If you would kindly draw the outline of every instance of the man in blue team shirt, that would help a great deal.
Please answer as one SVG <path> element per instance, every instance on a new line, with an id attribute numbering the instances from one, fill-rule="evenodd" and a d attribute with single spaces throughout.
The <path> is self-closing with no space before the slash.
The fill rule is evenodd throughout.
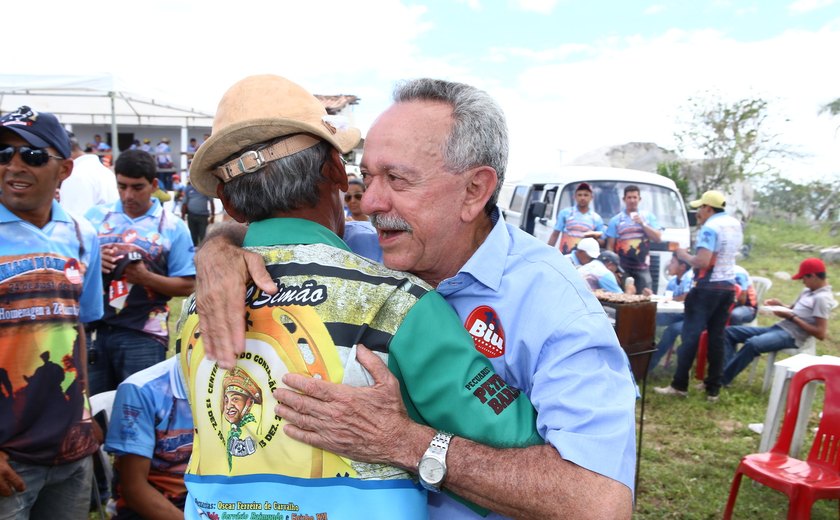
<path id="1" fill-rule="evenodd" d="M 734 266 L 736 283 L 739 287 L 740 291 L 737 296 L 736 304 L 730 313 L 729 325 L 734 326 L 747 324 L 753 321 L 756 317 L 758 305 L 757 294 L 751 278 L 747 270 L 739 265 Z"/>
<path id="2" fill-rule="evenodd" d="M 69 137 L 54 115 L 24 106 L 0 118 L 0 320 L 0 380 L 4 388 L 0 400 L 0 517 L 70 520 L 87 518 L 91 497 L 92 461 L 90 455 L 99 449 L 90 414 L 86 411 L 87 362 L 83 324 L 99 319 L 102 314 L 100 260 L 95 231 L 86 220 L 73 218 L 53 198 L 58 186 L 73 170 Z"/>
<path id="3" fill-rule="evenodd" d="M 642 294 L 645 289 L 653 290 L 649 264 L 650 241 L 660 242 L 662 229 L 653 213 L 638 209 L 641 199 L 639 186 L 633 185 L 627 185 L 624 189 L 624 197 L 625 209 L 618 214 L 612 217 L 605 233 L 607 249 L 617 252 L 621 260 L 621 266 L 629 276 L 634 278 L 637 294 Z"/>
<path id="4" fill-rule="evenodd" d="M 665 327 L 657 346 L 656 352 L 651 356 L 650 369 L 655 368 L 663 357 L 672 349 L 678 336 L 681 334 L 684 320 L 684 313 L 664 313 L 658 312 L 656 318 L 657 326 Z M 666 288 L 666 294 L 670 293 L 672 301 L 684 301 L 693 284 L 693 272 L 690 265 L 673 254 L 669 263 L 668 272 L 671 277 Z"/>
<path id="5" fill-rule="evenodd" d="M 686 397 L 688 388 L 689 373 L 695 358 L 701 334 L 704 330 L 708 330 L 708 347 L 707 356 L 709 367 L 708 374 L 704 382 L 708 400 L 713 402 L 718 400 L 724 363 L 724 331 L 736 291 L 734 267 L 737 254 L 741 247 L 743 238 L 741 223 L 725 212 L 726 199 L 719 191 L 706 191 L 699 200 L 689 202 L 692 208 L 698 209 L 697 222 L 702 226 L 698 233 L 694 256 L 684 249 L 678 249 L 675 253 L 679 259 L 686 261 L 695 269 L 695 285 L 685 300 L 685 319 L 682 332 L 682 344 L 678 351 L 678 364 L 670 386 L 655 388 L 656 393 Z"/>
<path id="6" fill-rule="evenodd" d="M 187 491 L 184 482 L 184 474 L 192 451 L 193 439 L 193 424 L 191 410 L 183 384 L 177 355 L 134 374 L 119 385 L 113 407 L 105 445 L 107 451 L 115 455 L 115 467 L 117 471 L 117 520 L 135 518 L 182 518 Z"/>
<path id="7" fill-rule="evenodd" d="M 591 290 L 601 290 L 612 293 L 621 293 L 623 292 L 617 281 L 615 274 L 605 266 L 603 262 L 599 259 L 601 252 L 597 242 L 594 238 L 588 237 L 581 240 L 573 250 L 572 255 L 578 262 L 578 272 L 588 284 Z"/>
<path id="8" fill-rule="evenodd" d="M 538 411 L 537 428 L 547 444 L 521 449 L 497 449 L 457 437 L 448 445 L 443 487 L 495 512 L 489 518 L 505 516 L 548 518 L 563 514 L 568 517 L 631 518 L 635 457 L 635 390 L 627 360 L 601 306 L 566 259 L 525 232 L 505 224 L 496 205 L 507 162 L 507 129 L 501 108 L 486 93 L 468 85 L 421 78 L 396 87 L 394 104 L 379 117 L 367 134 L 361 169 L 367 186 L 361 206 L 378 230 L 385 266 L 415 273 L 437 289 L 454 308 L 481 350 L 505 380 L 527 394 Z M 400 387 L 388 373 L 372 387 L 354 388 L 288 375 L 282 379 L 293 391 L 279 389 L 273 393 L 282 404 L 274 410 L 285 419 L 287 434 L 306 443 L 340 453 L 352 459 L 386 462 L 416 473 L 430 439 L 399 409 L 382 407 Z M 244 318 L 241 307 L 247 274 L 238 270 L 248 265 L 259 288 L 269 293 L 277 290 L 259 259 L 210 238 L 199 253 L 199 276 L 213 276 L 213 294 L 202 292 L 197 296 L 205 350 L 223 366 L 233 366 L 234 354 L 244 350 Z M 444 494 L 430 493 L 431 519 L 481 518 Z M 315 410 L 325 411 L 333 420 L 320 420 Z M 369 366 L 370 373 L 382 374 L 384 366 Z M 359 420 L 369 425 L 361 435 Z M 397 443 L 392 432 L 401 432 Z"/>
<path id="9" fill-rule="evenodd" d="M 601 237 L 606 227 L 601 216 L 589 207 L 593 197 L 591 187 L 588 183 L 582 182 L 576 187 L 575 196 L 576 205 L 564 209 L 559 212 L 556 225 L 549 238 L 548 244 L 553 247 L 562 233 L 559 248 L 563 254 L 569 254 L 581 239 L 590 237 L 598 241 L 599 246 L 604 246 L 604 241 Z"/>
<path id="10" fill-rule="evenodd" d="M 105 310 L 104 318 L 96 324 L 96 335 L 90 368 L 91 388 L 94 394 L 112 390 L 129 375 L 164 360 L 169 337 L 167 320 L 169 315 L 168 300 L 174 296 L 187 296 L 193 291 L 195 270 L 193 262 L 194 249 L 186 223 L 164 208 L 152 195 L 158 187 L 155 160 L 150 154 L 141 150 L 129 150 L 121 154 L 115 165 L 116 176 L 120 200 L 113 204 L 94 207 L 85 215 L 98 231 L 102 258 Z"/>

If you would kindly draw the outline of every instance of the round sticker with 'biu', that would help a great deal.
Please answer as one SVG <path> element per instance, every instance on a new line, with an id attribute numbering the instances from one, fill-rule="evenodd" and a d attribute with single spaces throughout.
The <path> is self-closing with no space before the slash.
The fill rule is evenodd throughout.
<path id="1" fill-rule="evenodd" d="M 80 266 L 76 259 L 69 259 L 65 264 L 64 270 L 64 274 L 67 280 L 72 284 L 77 285 L 82 283 L 82 278 Z"/>

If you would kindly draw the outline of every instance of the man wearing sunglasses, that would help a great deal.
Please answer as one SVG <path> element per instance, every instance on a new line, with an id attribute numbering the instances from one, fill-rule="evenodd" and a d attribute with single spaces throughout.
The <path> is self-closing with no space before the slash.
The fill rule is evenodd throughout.
<path id="1" fill-rule="evenodd" d="M 828 319 L 833 308 L 837 306 L 831 287 L 828 283 L 825 264 L 820 258 L 807 258 L 801 262 L 798 272 L 791 278 L 801 280 L 805 287 L 792 305 L 788 307 L 779 300 L 774 298 L 765 300 L 764 306 L 774 306 L 771 312 L 783 320 L 770 327 L 732 326 L 726 328 L 725 341 L 726 364 L 723 375 L 723 384 L 727 385 L 760 354 L 791 348 L 800 348 L 810 336 L 824 341 L 828 332 Z M 735 354 L 735 346 L 742 343 L 743 347 Z"/>
<path id="2" fill-rule="evenodd" d="M 99 448 L 92 422 L 85 409 L 87 383 L 85 338 L 82 324 L 99 319 L 102 314 L 100 256 L 95 231 L 87 221 L 73 218 L 53 199 L 57 187 L 73 171 L 68 134 L 53 114 L 37 112 L 25 106 L 0 118 L 0 325 L 0 365 L 7 376 L 9 395 L 0 397 L 0 510 L 6 518 L 39 518 L 78 519 L 87 517 L 91 494 L 92 454 Z"/>

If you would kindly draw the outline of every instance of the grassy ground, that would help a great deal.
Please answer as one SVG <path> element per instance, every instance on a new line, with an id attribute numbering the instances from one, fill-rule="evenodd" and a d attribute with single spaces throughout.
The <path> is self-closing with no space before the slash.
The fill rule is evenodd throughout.
<path id="1" fill-rule="evenodd" d="M 707 403 L 703 392 L 694 390 L 687 399 L 677 399 L 655 394 L 651 387 L 667 385 L 671 380 L 667 371 L 655 371 L 648 380 L 641 465 L 635 519 L 708 519 L 721 517 L 735 470 L 741 456 L 758 451 L 759 436 L 746 428 L 749 423 L 763 423 L 768 395 L 760 391 L 765 364 L 762 358 L 755 379 L 750 385 L 747 371 L 741 374 L 729 389 L 723 389 L 719 403 Z M 802 288 L 801 282 L 776 278 L 773 273 L 783 271 L 794 274 L 800 261 L 808 256 L 818 256 L 818 252 L 796 251 L 786 244 L 810 244 L 824 247 L 838 244 L 838 238 L 830 235 L 827 228 L 796 224 L 783 220 L 757 219 L 750 222 L 745 232 L 746 240 L 752 244 L 750 256 L 740 262 L 751 274 L 770 278 L 774 282 L 766 297 L 776 297 L 787 303 L 791 303 Z M 786 518 L 787 497 L 766 487 L 753 485 L 746 477 L 742 482 L 735 510 L 735 518 L 765 519 Z M 829 322 L 830 338 L 817 344 L 818 354 L 840 355 L 840 311 L 835 310 Z M 838 518 L 838 501 L 821 501 L 814 506 L 812 519 Z M 835 292 L 840 291 L 840 264 L 828 265 L 829 281 L 834 283 Z M 816 415 L 821 402 L 819 391 L 811 426 L 816 426 Z M 760 324 L 769 325 L 777 320 L 761 317 Z"/>

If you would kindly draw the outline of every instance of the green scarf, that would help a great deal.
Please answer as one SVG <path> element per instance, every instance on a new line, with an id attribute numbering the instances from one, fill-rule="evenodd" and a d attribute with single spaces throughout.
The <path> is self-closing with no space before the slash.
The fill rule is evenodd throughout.
<path id="1" fill-rule="evenodd" d="M 231 445 L 233 439 L 238 439 L 242 433 L 242 429 L 247 423 L 255 422 L 255 418 L 252 413 L 248 413 L 235 425 L 231 425 L 227 439 L 227 457 L 230 472 L 232 469 L 232 460 Z"/>

